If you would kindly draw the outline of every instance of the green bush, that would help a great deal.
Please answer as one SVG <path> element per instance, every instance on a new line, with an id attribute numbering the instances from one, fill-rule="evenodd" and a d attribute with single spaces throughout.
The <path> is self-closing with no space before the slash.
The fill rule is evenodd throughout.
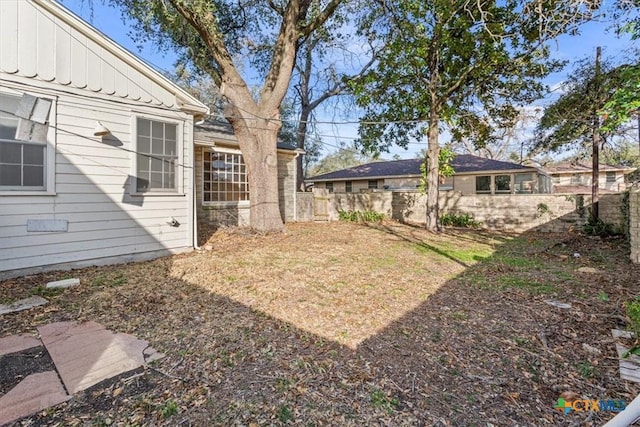
<path id="1" fill-rule="evenodd" d="M 583 230 L 587 235 L 606 237 L 614 236 L 623 234 L 619 227 L 614 224 L 605 222 L 600 218 L 596 219 L 592 216 L 590 216 L 586 224 L 584 225 Z"/>
<path id="2" fill-rule="evenodd" d="M 349 211 L 339 210 L 338 212 L 340 221 L 357 222 L 379 222 L 386 218 L 384 214 L 374 211 L 369 210 L 365 211 Z"/>
<path id="3" fill-rule="evenodd" d="M 457 214 L 444 214 L 440 216 L 440 221 L 442 226 L 448 226 L 470 228 L 479 228 L 482 224 L 474 219 L 471 215 L 464 213 L 466 214 L 455 215 Z"/>
<path id="4" fill-rule="evenodd" d="M 636 297 L 636 298 L 630 301 L 625 302 L 624 305 L 625 311 L 630 324 L 630 326 L 635 336 L 635 341 L 632 347 L 624 353 L 621 357 L 626 358 L 632 355 L 640 355 L 640 297 Z"/>
<path id="5" fill-rule="evenodd" d="M 630 301 L 624 303 L 624 307 L 628 318 L 629 318 L 631 325 L 630 325 L 633 330 L 636 334 L 636 337 L 640 332 L 640 297 L 636 297 L 634 300 Z"/>

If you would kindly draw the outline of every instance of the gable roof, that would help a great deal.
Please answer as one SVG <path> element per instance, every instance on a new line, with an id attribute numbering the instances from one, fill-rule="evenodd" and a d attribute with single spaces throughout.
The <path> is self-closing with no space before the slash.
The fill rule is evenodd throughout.
<path id="1" fill-rule="evenodd" d="M 140 59 L 58 3 L 51 0 L 31 0 L 27 1 L 0 1 L 0 41 L 3 53 L 0 59 L 0 71 L 30 78 L 36 78 L 66 86 L 143 102 L 154 105 L 177 108 L 195 115 L 209 114 L 208 107 Z"/>
<path id="2" fill-rule="evenodd" d="M 415 177 L 420 176 L 420 166 L 424 159 L 406 159 L 404 160 L 386 161 L 374 162 L 328 173 L 320 175 L 307 179 L 307 181 L 321 181 L 376 178 L 395 177 L 403 177 L 410 176 Z M 515 171 L 535 171 L 535 168 L 523 166 L 518 164 L 479 157 L 465 154 L 466 155 L 456 155 L 452 160 L 451 164 L 456 174 L 484 172 Z"/>

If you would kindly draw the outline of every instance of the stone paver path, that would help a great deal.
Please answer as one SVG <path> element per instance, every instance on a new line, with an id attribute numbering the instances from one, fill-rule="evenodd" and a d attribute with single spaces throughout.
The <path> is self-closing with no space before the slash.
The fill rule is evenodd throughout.
<path id="1" fill-rule="evenodd" d="M 38 327 L 40 341 L 29 335 L 19 335 L 0 338 L 0 367 L 2 355 L 19 352 L 32 347 L 44 345 L 54 363 L 56 370 L 28 375 L 16 386 L 0 397 L 0 425 L 8 423 L 71 399 L 73 394 L 86 389 L 107 379 L 142 366 L 146 363 L 164 357 L 145 342 L 127 334 L 111 332 L 98 323 L 88 322 L 80 324 L 73 322 L 59 322 Z"/>

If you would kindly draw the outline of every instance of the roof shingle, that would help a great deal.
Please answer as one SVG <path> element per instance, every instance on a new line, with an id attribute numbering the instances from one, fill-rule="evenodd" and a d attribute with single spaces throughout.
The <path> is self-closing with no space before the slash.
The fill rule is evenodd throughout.
<path id="1" fill-rule="evenodd" d="M 406 176 L 420 176 L 420 165 L 424 159 L 404 159 L 406 160 L 384 161 L 374 162 L 332 172 L 309 178 L 308 181 L 342 180 L 349 179 L 363 179 L 377 177 Z M 487 171 L 494 171 L 531 170 L 535 168 L 528 167 L 513 163 L 484 158 L 466 154 L 464 155 L 456 155 L 452 161 L 451 165 L 456 173 L 467 173 Z"/>

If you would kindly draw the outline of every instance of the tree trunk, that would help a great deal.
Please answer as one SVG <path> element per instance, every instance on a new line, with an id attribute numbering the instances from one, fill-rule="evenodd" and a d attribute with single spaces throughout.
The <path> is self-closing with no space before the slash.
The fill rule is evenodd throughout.
<path id="1" fill-rule="evenodd" d="M 284 230 L 284 225 L 279 206 L 278 175 L 277 144 L 277 136 L 280 125 L 278 121 L 255 119 L 249 121 L 254 125 L 250 128 L 243 125 L 247 121 L 239 120 L 234 120 L 232 125 L 239 142 L 240 148 L 247 168 L 250 200 L 250 226 L 254 229 L 261 232 L 278 232 Z"/>
<path id="2" fill-rule="evenodd" d="M 430 114 L 428 133 L 428 148 L 426 154 L 427 180 L 426 224 L 426 229 L 433 232 L 439 231 L 438 221 L 439 215 L 439 208 L 438 204 L 439 198 L 439 145 L 438 140 L 439 134 L 437 114 L 432 106 L 432 111 Z"/>
<path id="3" fill-rule="evenodd" d="M 595 101 L 593 106 L 592 149 L 592 203 L 591 216 L 592 220 L 597 221 L 599 220 L 599 150 L 600 140 L 599 136 L 600 128 L 600 119 L 597 110 L 601 102 L 600 95 L 600 73 L 601 47 L 598 45 L 596 53 L 595 75 L 594 78 L 596 87 L 595 88 Z"/>

